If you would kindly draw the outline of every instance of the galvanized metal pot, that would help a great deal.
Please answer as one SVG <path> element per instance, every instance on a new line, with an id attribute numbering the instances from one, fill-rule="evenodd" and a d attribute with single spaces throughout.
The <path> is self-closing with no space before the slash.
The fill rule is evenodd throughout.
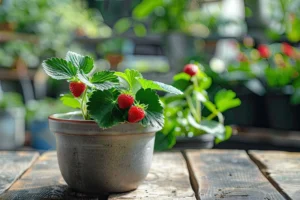
<path id="1" fill-rule="evenodd" d="M 155 132 L 160 128 L 148 127 L 144 127 L 139 124 L 132 124 L 126 123 L 118 125 L 108 129 L 101 129 L 94 121 L 78 119 L 78 114 L 68 114 L 57 114 L 49 117 L 49 126 L 51 131 L 55 133 L 57 146 L 57 153 L 60 170 L 65 181 L 71 188 L 80 192 L 91 193 L 100 193 L 105 194 L 115 192 L 123 192 L 136 189 L 148 174 L 152 160 L 155 136 Z"/>

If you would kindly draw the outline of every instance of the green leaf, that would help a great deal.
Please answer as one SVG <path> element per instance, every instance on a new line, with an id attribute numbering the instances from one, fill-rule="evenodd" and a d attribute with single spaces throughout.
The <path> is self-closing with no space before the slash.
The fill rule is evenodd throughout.
<path id="1" fill-rule="evenodd" d="M 116 83 L 119 81 L 117 76 L 111 71 L 102 71 L 94 74 L 93 75 L 90 79 L 83 73 L 79 73 L 78 76 L 78 77 L 80 80 L 81 81 L 90 87 L 95 88 L 96 88 L 101 91 L 110 89 L 116 87 Z"/>
<path id="2" fill-rule="evenodd" d="M 240 99 L 236 98 L 236 93 L 230 90 L 220 90 L 215 96 L 215 103 L 217 107 L 220 112 L 223 112 L 229 109 L 239 106 L 241 103 Z"/>
<path id="3" fill-rule="evenodd" d="M 137 78 L 142 78 L 142 77 L 141 73 L 135 70 L 130 69 L 126 69 L 124 73 L 122 72 L 115 72 L 115 76 L 116 75 L 124 79 L 128 83 L 130 88 L 129 88 L 132 92 L 134 95 L 141 87 L 141 86 L 138 81 Z"/>
<path id="4" fill-rule="evenodd" d="M 209 88 L 210 87 L 212 83 L 212 79 L 209 77 L 203 77 L 203 78 L 199 80 L 198 78 L 199 86 L 198 84 L 199 89 L 205 90 Z M 195 78 L 197 78 L 196 76 Z"/>
<path id="5" fill-rule="evenodd" d="M 120 93 L 117 91 L 112 89 L 110 90 L 106 90 L 102 91 L 98 90 L 93 93 L 90 98 L 88 103 L 87 104 L 87 109 L 92 118 L 94 119 L 101 128 L 108 128 L 113 126 L 119 123 L 125 122 L 125 116 L 126 114 L 124 110 L 120 110 L 117 105 L 115 101 Z"/>
<path id="6" fill-rule="evenodd" d="M 179 80 L 175 80 L 172 85 L 178 89 L 182 91 L 184 91 L 193 83 L 188 80 L 182 79 L 177 79 Z"/>
<path id="7" fill-rule="evenodd" d="M 96 73 L 92 76 L 90 81 L 92 82 L 97 89 L 102 90 L 106 90 L 111 88 L 116 87 L 116 83 L 118 83 L 119 82 L 118 77 L 113 73 L 115 72 L 109 71 L 101 71 Z"/>
<path id="8" fill-rule="evenodd" d="M 118 34 L 121 34 L 125 32 L 130 28 L 131 24 L 131 22 L 129 18 L 122 18 L 120 19 L 115 23 L 114 28 Z"/>
<path id="9" fill-rule="evenodd" d="M 92 58 L 88 56 L 85 56 L 81 63 L 80 62 L 80 67 L 79 69 L 83 71 L 86 74 L 90 73 L 94 67 L 94 62 Z"/>
<path id="10" fill-rule="evenodd" d="M 66 56 L 66 60 L 71 62 L 74 66 L 81 70 L 86 74 L 87 74 L 92 70 L 94 66 L 93 59 L 91 57 L 87 56 L 83 56 L 74 52 L 70 51 L 68 51 Z"/>
<path id="11" fill-rule="evenodd" d="M 215 137 L 219 137 L 225 134 L 225 129 L 224 125 L 220 123 L 215 121 L 203 120 L 199 123 L 197 123 L 195 119 L 191 116 L 193 115 L 189 115 L 188 118 L 188 122 L 195 128 L 204 131 L 204 132 L 215 136 Z"/>
<path id="12" fill-rule="evenodd" d="M 291 100 L 291 103 L 295 105 L 300 104 L 300 88 L 296 88 L 294 92 L 291 97 L 290 102 Z"/>
<path id="13" fill-rule="evenodd" d="M 134 32 L 136 36 L 141 37 L 145 36 L 147 33 L 147 31 L 145 25 L 142 24 L 142 23 L 138 23 L 134 25 Z"/>
<path id="14" fill-rule="evenodd" d="M 148 80 L 141 78 L 137 78 L 137 79 L 141 85 L 143 89 L 148 89 L 159 90 L 171 93 L 178 95 L 183 94 L 181 91 L 174 87 L 170 85 L 165 84 L 160 82 L 149 80 Z"/>
<path id="15" fill-rule="evenodd" d="M 266 68 L 265 70 L 265 74 L 267 82 L 267 84 L 271 87 L 282 87 L 287 85 L 291 83 L 293 74 L 295 73 L 295 68 L 291 67 L 288 67 L 284 68 Z"/>
<path id="16" fill-rule="evenodd" d="M 134 8 L 133 13 L 133 18 L 138 19 L 142 19 L 146 17 L 152 13 L 158 6 L 162 6 L 164 3 L 164 1 L 162 0 L 154 0 L 156 1 L 150 0 L 144 0 Z"/>
<path id="17" fill-rule="evenodd" d="M 176 143 L 176 136 L 173 131 L 169 132 L 166 136 L 163 132 L 160 131 L 156 133 L 155 142 L 155 148 L 154 146 L 155 151 L 161 151 L 169 149 L 173 147 Z"/>
<path id="18" fill-rule="evenodd" d="M 221 135 L 215 138 L 215 144 L 219 144 L 219 143 L 227 140 L 231 137 L 232 133 L 232 128 L 229 126 L 225 126 L 225 134 L 223 135 Z"/>
<path id="19" fill-rule="evenodd" d="M 176 74 L 173 78 L 174 81 L 183 80 L 190 81 L 191 77 L 191 76 L 183 72 Z"/>
<path id="20" fill-rule="evenodd" d="M 142 124 L 145 126 L 149 126 L 158 127 L 162 128 L 164 124 L 163 108 L 159 100 L 159 98 L 157 94 L 153 90 L 149 89 L 143 90 L 145 89 L 141 89 L 137 92 L 136 97 L 136 102 L 137 100 L 140 104 L 144 104 L 148 106 L 145 112 L 146 112 L 145 118 L 142 120 Z"/>
<path id="21" fill-rule="evenodd" d="M 58 58 L 52 58 L 45 60 L 42 64 L 43 68 L 48 75 L 54 79 L 61 80 L 65 79 L 69 79 L 75 77 L 77 73 L 77 68 L 71 63 L 66 61 L 66 60 Z"/>
<path id="22" fill-rule="evenodd" d="M 64 105 L 74 108 L 80 108 L 81 106 L 79 101 L 71 94 L 65 94 L 63 95 L 62 95 L 60 99 Z"/>

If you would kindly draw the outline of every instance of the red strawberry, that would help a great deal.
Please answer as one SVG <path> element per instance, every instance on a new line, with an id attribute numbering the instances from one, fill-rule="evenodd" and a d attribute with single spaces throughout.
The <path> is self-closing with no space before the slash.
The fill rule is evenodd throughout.
<path id="1" fill-rule="evenodd" d="M 131 107 L 128 112 L 128 122 L 133 123 L 139 122 L 140 121 L 145 117 L 145 113 L 144 109 L 138 106 L 131 106 Z"/>
<path id="2" fill-rule="evenodd" d="M 270 52 L 268 47 L 269 46 L 265 45 L 261 44 L 263 45 L 259 45 L 257 49 L 259 52 L 261 57 L 264 58 L 268 58 L 270 56 Z"/>
<path id="3" fill-rule="evenodd" d="M 77 82 L 70 82 L 69 87 L 69 88 L 72 93 L 74 97 L 78 97 L 81 96 L 81 95 L 84 91 L 86 88 L 85 84 L 79 81 Z"/>
<path id="4" fill-rule="evenodd" d="M 293 52 L 293 47 L 287 43 L 282 43 L 282 47 L 281 45 L 282 51 L 283 53 L 290 57 L 293 55 L 294 51 Z"/>
<path id="5" fill-rule="evenodd" d="M 133 105 L 134 101 L 134 99 L 131 95 L 127 94 L 121 94 L 118 96 L 118 100 L 117 98 L 119 108 L 124 109 L 128 108 Z"/>
<path id="6" fill-rule="evenodd" d="M 185 66 L 183 70 L 185 73 L 191 75 L 189 76 L 193 76 L 197 74 L 198 72 L 198 66 L 194 64 L 189 64 L 185 65 Z"/>

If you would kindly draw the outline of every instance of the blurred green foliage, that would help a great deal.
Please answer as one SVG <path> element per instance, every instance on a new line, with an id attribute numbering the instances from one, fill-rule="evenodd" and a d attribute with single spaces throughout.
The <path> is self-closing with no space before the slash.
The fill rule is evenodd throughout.
<path id="1" fill-rule="evenodd" d="M 0 65 L 9 67 L 13 65 L 16 57 L 20 57 L 24 60 L 26 64 L 33 67 L 38 65 L 41 57 L 59 56 L 64 55 L 68 47 L 73 49 L 78 48 L 78 44 L 72 45 L 72 42 L 75 36 L 102 37 L 109 37 L 111 34 L 111 29 L 103 23 L 102 17 L 100 13 L 94 10 L 87 9 L 87 5 L 83 1 L 75 0 L 37 0 L 33 1 L 23 0 L 3 0 L 0 6 L 0 30 L 15 37 L 17 39 L 9 40 L 1 45 L 0 54 Z"/>
<path id="2" fill-rule="evenodd" d="M 53 114 L 60 113 L 65 113 L 70 112 L 76 110 L 64 105 L 60 100 L 56 99 L 48 98 L 44 98 L 46 99 L 38 100 L 33 100 L 27 103 L 26 108 L 26 121 L 29 123 L 36 120 L 40 120 L 42 121 L 47 120 L 48 117 Z"/>
<path id="3" fill-rule="evenodd" d="M 217 11 L 211 12 L 204 8 L 203 8 L 201 3 L 196 4 L 189 0 L 144 0 L 133 9 L 132 16 L 119 19 L 114 26 L 114 30 L 119 34 L 125 33 L 128 29 L 132 28 L 135 34 L 140 37 L 145 36 L 148 32 L 155 33 L 181 32 L 195 36 L 206 37 L 212 32 L 217 33 L 219 26 L 231 23 L 239 24 L 240 20 L 230 20 L 220 17 L 221 6 Z"/>
<path id="4" fill-rule="evenodd" d="M 0 99 L 0 109 L 12 108 L 17 107 L 24 107 L 23 100 L 22 101 L 22 96 L 20 94 L 11 92 L 8 92 L 1 94 Z"/>
<path id="5" fill-rule="evenodd" d="M 282 35 L 286 36 L 287 39 L 292 42 L 299 42 L 300 40 L 300 12 L 299 14 L 300 6 L 300 1 L 298 0 L 274 0 L 268 2 L 270 7 L 270 19 L 269 24 L 268 22 L 269 27 L 266 32 L 268 36 L 272 39 L 279 39 Z"/>

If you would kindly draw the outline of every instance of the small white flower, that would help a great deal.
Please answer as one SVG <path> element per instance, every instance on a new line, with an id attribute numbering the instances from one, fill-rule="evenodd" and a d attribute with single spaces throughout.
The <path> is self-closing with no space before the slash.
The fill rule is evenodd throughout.
<path id="1" fill-rule="evenodd" d="M 221 73 L 225 71 L 226 67 L 224 61 L 218 58 L 212 58 L 210 61 L 210 67 L 213 71 L 217 73 Z"/>

